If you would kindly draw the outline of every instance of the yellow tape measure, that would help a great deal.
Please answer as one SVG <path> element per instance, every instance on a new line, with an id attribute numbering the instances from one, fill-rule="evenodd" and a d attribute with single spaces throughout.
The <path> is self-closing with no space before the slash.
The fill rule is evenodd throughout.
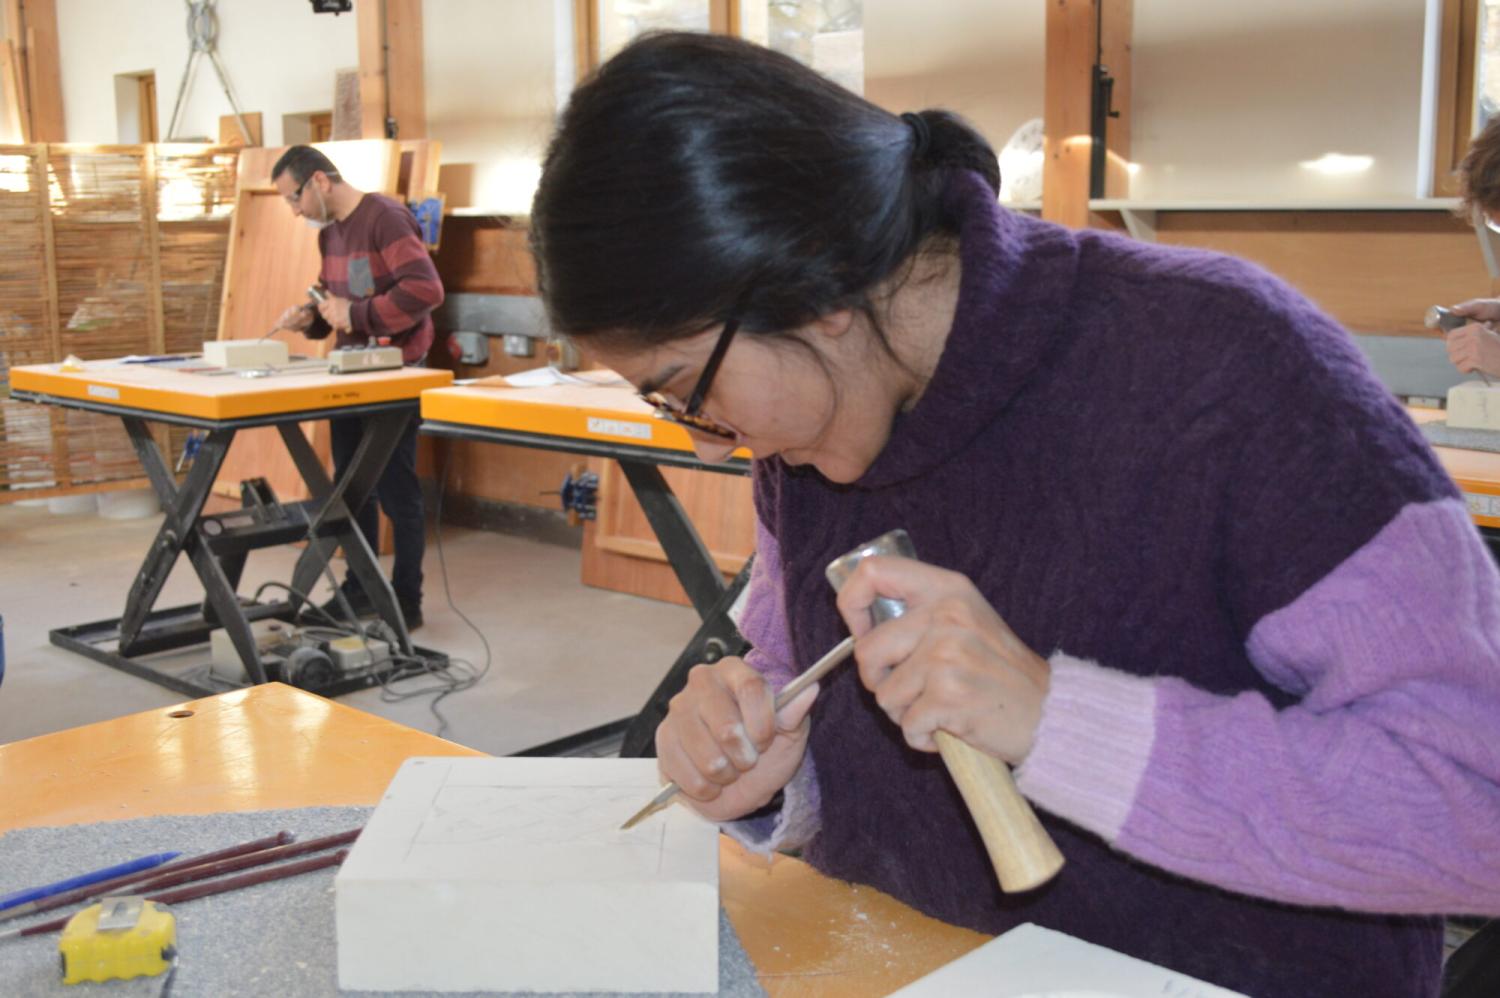
<path id="1" fill-rule="evenodd" d="M 137 897 L 113 897 L 80 911 L 70 919 L 63 930 L 59 943 L 64 984 L 156 975 L 171 967 L 176 954 L 175 918 L 166 906 Z"/>

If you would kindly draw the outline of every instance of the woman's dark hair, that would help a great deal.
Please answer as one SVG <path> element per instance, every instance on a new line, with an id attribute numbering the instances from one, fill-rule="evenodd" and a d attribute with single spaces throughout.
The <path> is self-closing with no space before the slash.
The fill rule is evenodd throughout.
<path id="1" fill-rule="evenodd" d="M 575 91 L 548 150 L 530 221 L 541 293 L 555 331 L 574 336 L 615 332 L 653 343 L 688 336 L 737 315 L 745 331 L 775 334 L 844 307 L 871 311 L 870 291 L 908 261 L 931 235 L 956 233 L 957 221 L 944 213 L 943 194 L 951 169 L 975 169 L 998 191 L 998 161 L 987 142 L 954 113 L 928 110 L 913 124 L 870 103 L 784 55 L 732 37 L 692 33 L 657 33 L 632 42 Z"/>

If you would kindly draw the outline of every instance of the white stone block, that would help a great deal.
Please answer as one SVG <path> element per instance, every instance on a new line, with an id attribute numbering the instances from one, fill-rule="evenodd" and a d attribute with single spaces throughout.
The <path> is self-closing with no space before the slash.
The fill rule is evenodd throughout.
<path id="1" fill-rule="evenodd" d="M 1500 384 L 1491 385 L 1478 381 L 1468 381 L 1449 389 L 1447 397 L 1447 426 L 1457 429 L 1475 429 L 1500 430 Z"/>
<path id="2" fill-rule="evenodd" d="M 339 987 L 352 990 L 706 992 L 718 991 L 718 829 L 681 805 L 672 806 L 625 832 L 618 827 L 661 788 L 655 760 L 650 759 L 412 758 L 399 771 L 335 879 Z"/>
<path id="3" fill-rule="evenodd" d="M 264 340 L 227 340 L 203 341 L 204 362 L 220 367 L 240 369 L 253 369 L 287 365 L 289 358 L 289 348 L 286 341 L 268 339 Z"/>

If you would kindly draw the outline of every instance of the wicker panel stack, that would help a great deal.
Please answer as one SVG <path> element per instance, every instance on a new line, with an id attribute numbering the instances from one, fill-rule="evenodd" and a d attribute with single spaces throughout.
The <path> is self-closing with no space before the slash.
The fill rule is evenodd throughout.
<path id="1" fill-rule="evenodd" d="M 93 146 L 55 145 L 0 146 L 0 395 L 10 365 L 58 361 L 70 354 L 86 359 L 195 350 L 216 332 L 236 174 L 237 149 L 197 145 Z M 28 406 L 6 400 L 0 404 L 0 500 L 98 489 L 102 484 L 141 477 L 140 467 L 117 418 Z M 162 427 L 156 437 L 175 457 L 186 434 Z"/>

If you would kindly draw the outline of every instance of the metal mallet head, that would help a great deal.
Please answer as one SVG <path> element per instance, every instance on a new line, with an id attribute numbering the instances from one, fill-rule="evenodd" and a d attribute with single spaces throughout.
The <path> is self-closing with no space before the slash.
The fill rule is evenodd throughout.
<path id="1" fill-rule="evenodd" d="M 912 540 L 904 529 L 896 528 L 862 545 L 832 561 L 824 571 L 835 592 L 839 592 L 860 563 L 870 556 L 896 556 L 917 560 Z M 877 597 L 870 607 L 871 618 L 877 624 L 903 615 L 907 607 L 902 601 L 885 597 Z"/>
<path id="2" fill-rule="evenodd" d="M 1428 308 L 1424 316 L 1424 326 L 1429 329 L 1438 330 L 1446 334 L 1471 322 L 1469 318 L 1443 306 L 1435 305 Z"/>

